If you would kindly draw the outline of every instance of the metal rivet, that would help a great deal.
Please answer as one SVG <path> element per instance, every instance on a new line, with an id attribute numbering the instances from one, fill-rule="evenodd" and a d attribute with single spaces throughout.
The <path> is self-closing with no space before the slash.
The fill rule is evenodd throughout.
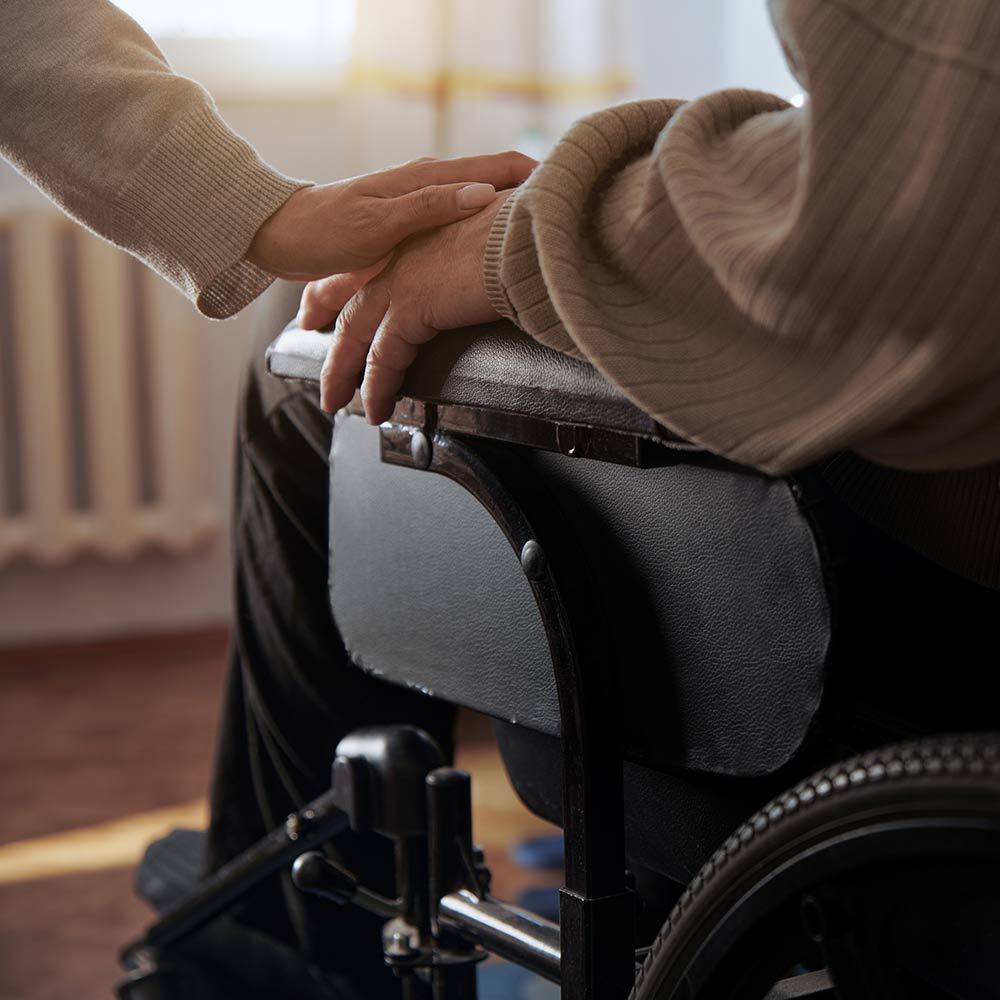
<path id="1" fill-rule="evenodd" d="M 411 454 L 415 467 L 422 469 L 427 469 L 431 461 L 431 444 L 427 437 L 423 432 L 418 430 L 413 433 L 411 438 L 410 447 Z"/>
<path id="2" fill-rule="evenodd" d="M 529 579 L 538 580 L 543 576 L 546 566 L 545 554 L 540 544 L 535 539 L 529 539 L 522 548 L 520 558 L 523 572 Z"/>

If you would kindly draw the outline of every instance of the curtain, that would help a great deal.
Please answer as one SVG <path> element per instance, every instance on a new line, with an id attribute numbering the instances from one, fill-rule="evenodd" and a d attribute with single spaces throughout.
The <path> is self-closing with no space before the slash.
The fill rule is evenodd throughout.
<path id="1" fill-rule="evenodd" d="M 514 147 L 539 156 L 578 116 L 621 99 L 631 86 L 625 67 L 621 0 L 378 0 L 358 0 L 353 47 L 344 94 L 350 172 L 360 172 L 422 155 L 452 156 Z"/>

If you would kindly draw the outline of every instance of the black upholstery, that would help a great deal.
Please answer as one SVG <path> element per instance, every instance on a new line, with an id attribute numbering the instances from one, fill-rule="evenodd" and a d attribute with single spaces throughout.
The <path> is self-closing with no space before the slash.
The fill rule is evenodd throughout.
<path id="1" fill-rule="evenodd" d="M 750 814 L 784 786 L 785 778 L 748 781 L 661 770 L 626 761 L 624 769 L 626 853 L 630 864 L 662 873 L 682 885 L 688 883 L 722 841 Z M 561 744 L 556 738 L 498 721 L 493 726 L 509 778 L 520 799 L 531 811 L 559 825 L 562 821 L 562 771 Z"/>
<path id="2" fill-rule="evenodd" d="M 802 742 L 820 701 L 831 625 L 819 560 L 810 530 L 785 482 L 739 471 L 687 465 L 640 469 L 519 448 L 505 478 L 525 477 L 545 484 L 545 501 L 564 509 L 569 543 L 592 547 L 598 563 L 602 605 L 614 608 L 616 661 L 607 666 L 624 674 L 633 712 L 634 750 L 640 757 L 721 774 L 768 774 L 785 764 Z M 444 477 L 379 462 L 378 430 L 346 412 L 337 417 L 332 454 L 331 501 L 331 598 L 336 620 L 353 659 L 375 673 L 552 736 L 559 732 L 556 692 L 544 632 L 519 560 L 485 509 L 460 486 Z"/>
<path id="3" fill-rule="evenodd" d="M 407 374 L 402 393 L 408 397 L 425 402 L 443 402 L 629 432 L 677 446 L 684 446 L 677 437 L 647 416 L 585 363 L 543 347 L 505 321 L 484 326 L 442 333 L 423 348 Z M 330 335 L 303 331 L 291 323 L 277 338 L 267 355 L 268 371 L 279 377 L 318 382 Z"/>

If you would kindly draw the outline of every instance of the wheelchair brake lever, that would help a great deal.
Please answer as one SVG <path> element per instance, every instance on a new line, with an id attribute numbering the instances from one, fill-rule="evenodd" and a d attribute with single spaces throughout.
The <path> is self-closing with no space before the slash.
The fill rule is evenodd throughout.
<path id="1" fill-rule="evenodd" d="M 299 856 L 293 864 L 291 874 L 292 882 L 299 890 L 331 901 L 341 905 L 352 903 L 378 916 L 389 918 L 399 915 L 402 909 L 402 901 L 389 899 L 362 886 L 354 874 L 329 860 L 320 851 L 310 851 Z"/>

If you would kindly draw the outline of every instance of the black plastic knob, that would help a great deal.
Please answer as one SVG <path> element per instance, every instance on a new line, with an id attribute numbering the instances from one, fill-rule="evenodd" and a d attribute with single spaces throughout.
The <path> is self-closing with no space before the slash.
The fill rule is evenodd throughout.
<path id="1" fill-rule="evenodd" d="M 427 826 L 425 780 L 428 773 L 444 765 L 444 755 L 430 736 L 415 727 L 400 725 L 360 729 L 348 735 L 338 744 L 332 770 L 333 800 L 347 814 L 352 829 L 359 832 L 372 830 L 395 839 L 424 835 Z"/>
<path id="2" fill-rule="evenodd" d="M 350 902 L 357 893 L 359 882 L 353 874 L 331 862 L 318 851 L 311 851 L 299 856 L 292 865 L 292 880 L 294 885 L 302 891 L 342 904 Z"/>

